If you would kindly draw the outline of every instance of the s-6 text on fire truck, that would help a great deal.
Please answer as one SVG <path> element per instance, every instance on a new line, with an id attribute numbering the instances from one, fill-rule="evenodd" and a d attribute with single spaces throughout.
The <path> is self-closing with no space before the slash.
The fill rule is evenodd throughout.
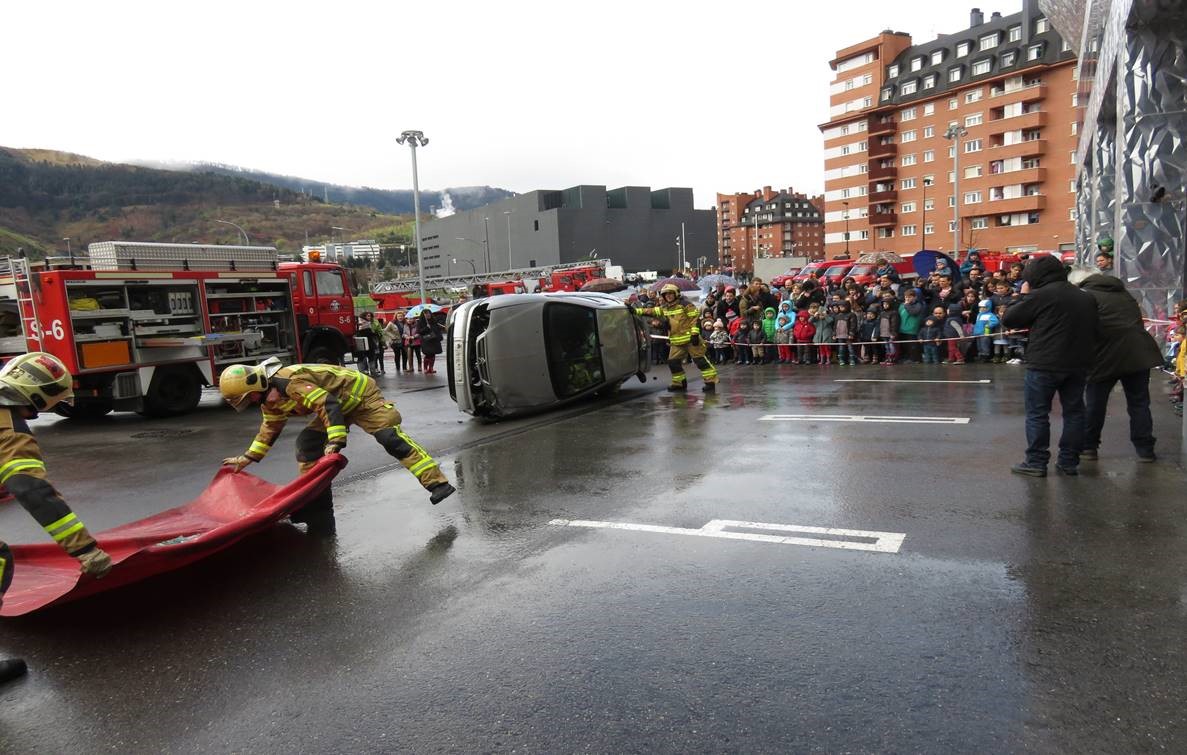
<path id="1" fill-rule="evenodd" d="M 234 363 L 254 363 L 274 355 L 283 361 L 340 363 L 351 348 L 355 325 L 351 293 L 344 270 L 337 265 L 314 262 L 281 262 L 275 248 L 120 242 L 90 243 L 87 257 L 55 258 L 37 264 L 23 258 L 0 259 L 0 359 L 39 349 L 61 358 L 75 377 L 75 407 L 63 409 L 70 416 L 100 416 L 113 410 L 136 411 L 153 417 L 186 413 L 198 406 L 203 386 L 214 385 L 221 370 Z"/>

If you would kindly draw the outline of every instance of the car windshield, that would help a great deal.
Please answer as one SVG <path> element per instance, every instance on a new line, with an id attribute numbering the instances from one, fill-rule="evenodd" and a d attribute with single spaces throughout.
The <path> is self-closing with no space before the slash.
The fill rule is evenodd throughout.
<path id="1" fill-rule="evenodd" d="M 596 316 L 594 310 L 581 306 L 551 301 L 545 306 L 544 319 L 544 335 L 551 382 L 558 398 L 565 398 L 576 395 L 600 384 L 604 379 L 604 375 L 599 346 Z"/>
<path id="2" fill-rule="evenodd" d="M 872 265 L 864 264 L 855 266 L 849 270 L 848 275 L 851 276 L 856 276 L 865 275 L 871 273 L 876 267 Z"/>

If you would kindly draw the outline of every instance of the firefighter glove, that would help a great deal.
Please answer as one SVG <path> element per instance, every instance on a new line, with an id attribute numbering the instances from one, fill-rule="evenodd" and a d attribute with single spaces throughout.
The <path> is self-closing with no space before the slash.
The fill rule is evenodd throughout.
<path id="1" fill-rule="evenodd" d="M 341 451 L 344 445 L 335 443 L 330 443 L 325 446 L 323 451 L 324 455 L 339 454 Z"/>
<path id="2" fill-rule="evenodd" d="M 701 342 L 701 338 L 699 334 L 693 333 L 690 339 L 690 344 L 695 347 L 700 346 Z"/>
<path id="3" fill-rule="evenodd" d="M 82 572 L 90 576 L 97 578 L 102 578 L 112 569 L 112 562 L 110 556 L 100 548 L 96 547 L 78 557 L 81 567 Z"/>
<path id="4" fill-rule="evenodd" d="M 222 462 L 222 466 L 229 466 L 234 468 L 233 471 L 237 473 L 253 461 L 254 460 L 244 455 L 225 458 Z"/>

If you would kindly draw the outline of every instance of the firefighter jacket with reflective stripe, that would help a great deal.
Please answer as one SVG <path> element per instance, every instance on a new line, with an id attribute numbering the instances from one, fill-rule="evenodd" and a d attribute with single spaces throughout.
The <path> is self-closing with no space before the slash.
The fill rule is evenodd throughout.
<path id="1" fill-rule="evenodd" d="M 96 548 L 96 543 L 84 525 L 67 505 L 46 478 L 45 466 L 39 446 L 18 407 L 0 406 L 0 482 L 66 552 L 76 558 Z M 5 564 L 0 569 L 0 579 L 11 564 Z"/>
<path id="2" fill-rule="evenodd" d="M 668 322 L 670 345 L 687 345 L 694 334 L 699 335 L 698 310 L 694 304 L 680 300 L 670 304 L 647 308 L 635 308 L 636 314 L 659 318 L 666 318 Z"/>
<path id="3" fill-rule="evenodd" d="M 283 430 L 290 416 L 313 415 L 317 417 L 326 428 L 328 442 L 345 447 L 347 437 L 346 416 L 359 407 L 369 387 L 374 387 L 374 381 L 363 373 L 333 365 L 300 364 L 282 368 L 270 379 L 271 388 L 276 388 L 279 396 L 274 397 L 270 389 L 262 406 L 262 421 L 260 429 L 244 455 L 256 461 L 263 459 Z"/>

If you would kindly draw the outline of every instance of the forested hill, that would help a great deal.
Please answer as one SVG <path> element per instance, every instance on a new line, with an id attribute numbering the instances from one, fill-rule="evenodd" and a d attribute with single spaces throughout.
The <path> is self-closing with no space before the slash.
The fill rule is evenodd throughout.
<path id="1" fill-rule="evenodd" d="M 411 190 L 391 190 L 330 184 L 310 179 L 270 173 L 232 166 L 208 163 L 198 163 L 187 166 L 169 166 L 174 168 L 245 178 L 294 191 L 331 202 L 361 205 L 392 214 L 413 214 L 413 199 Z M 423 213 L 446 205 L 445 194 L 449 195 L 449 203 L 457 210 L 471 209 L 514 195 L 511 191 L 487 186 L 450 187 L 443 190 L 422 190 L 420 200 Z"/>
<path id="2" fill-rule="evenodd" d="M 367 208 L 322 203 L 321 199 L 238 175 L 193 171 L 175 171 L 104 162 L 77 155 L 46 150 L 22 150 L 0 147 L 0 255 L 14 253 L 18 247 L 35 256 L 63 249 L 66 236 L 76 251 L 91 241 L 115 239 L 212 243 L 237 243 L 238 230 L 215 221 L 224 220 L 244 226 L 252 242 L 277 245 L 290 251 L 300 246 L 307 234 L 315 241 L 330 237 L 332 225 L 350 229 L 355 237 L 376 236 L 385 229 L 390 237 L 402 219 Z"/>

